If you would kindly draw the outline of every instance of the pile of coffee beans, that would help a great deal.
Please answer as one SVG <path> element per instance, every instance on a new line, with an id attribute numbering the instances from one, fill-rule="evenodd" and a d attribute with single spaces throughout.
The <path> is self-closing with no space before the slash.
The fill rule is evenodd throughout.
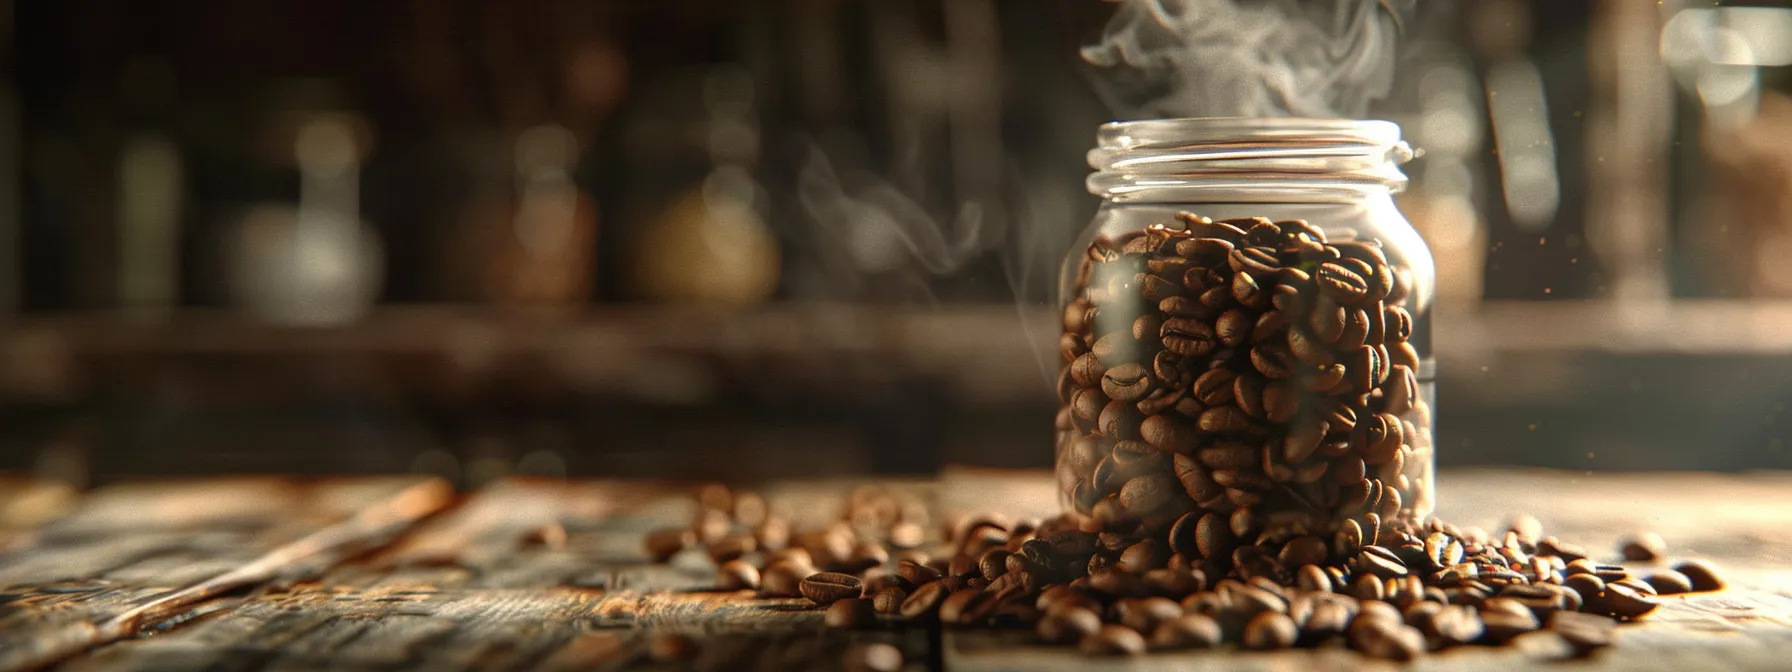
<path id="1" fill-rule="evenodd" d="M 1431 412 L 1418 376 L 1421 356 L 1414 344 L 1415 318 L 1406 307 L 1413 289 L 1409 270 L 1390 261 L 1376 241 L 1329 240 L 1325 231 L 1302 220 L 1231 219 L 1218 222 L 1183 212 L 1178 222 L 1092 242 L 1082 259 L 1064 312 L 1057 450 L 1057 479 L 1065 509 L 1090 520 L 1079 527 L 1116 534 L 1151 533 L 1173 553 L 1188 555 L 1194 540 L 1206 540 L 1201 555 L 1225 563 L 1230 554 L 1214 545 L 1244 539 L 1295 565 L 1344 562 L 1391 522 L 1420 520 L 1431 511 Z"/>
<path id="2" fill-rule="evenodd" d="M 1610 644 L 1617 623 L 1645 617 L 1658 607 L 1657 595 L 1722 589 L 1723 581 L 1708 563 L 1692 561 L 1643 573 L 1597 561 L 1583 548 L 1544 534 L 1538 520 L 1521 516 L 1497 534 L 1436 521 L 1414 523 L 1400 519 L 1367 528 L 1357 526 L 1341 539 L 1274 540 L 1252 535 L 1253 523 L 1209 512 L 1160 534 L 1135 525 L 1124 532 L 1087 530 L 1077 515 L 1017 523 L 995 513 L 971 517 L 933 533 L 924 507 L 913 498 L 877 487 L 854 490 L 837 522 L 795 534 L 776 515 L 760 518 L 752 529 L 783 528 L 781 536 L 755 540 L 756 551 L 718 561 L 717 586 L 725 590 L 750 590 L 751 569 L 758 571 L 760 597 L 801 597 L 826 610 L 823 621 L 830 627 L 855 629 L 906 625 L 1031 628 L 1044 643 L 1071 645 L 1090 655 L 1131 655 L 1149 651 L 1232 647 L 1257 651 L 1301 647 L 1347 647 L 1374 657 L 1405 660 L 1461 644 L 1506 644 L 1522 637 L 1554 637 L 1570 651 L 1585 653 Z M 712 526 L 711 542 L 688 544 L 726 558 L 745 542 L 727 541 L 747 526 L 712 485 L 693 528 Z M 691 541 L 702 536 L 696 528 L 652 532 L 646 541 L 648 553 L 664 560 L 668 540 Z M 1625 540 L 1613 556 L 1635 557 L 1638 543 L 1651 548 L 1650 562 L 1659 563 L 1667 550 L 1657 535 L 1640 535 Z"/>

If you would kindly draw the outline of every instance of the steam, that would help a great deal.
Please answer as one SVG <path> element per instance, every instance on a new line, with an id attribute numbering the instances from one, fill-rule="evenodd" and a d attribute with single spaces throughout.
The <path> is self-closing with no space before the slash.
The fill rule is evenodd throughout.
<path id="1" fill-rule="evenodd" d="M 1081 50 L 1084 60 L 1097 68 L 1095 88 L 1114 113 L 1124 118 L 1207 117 L 1363 117 L 1371 102 L 1386 95 L 1392 86 L 1397 42 L 1403 21 L 1409 21 L 1418 0 L 1124 0 L 1097 43 Z"/>

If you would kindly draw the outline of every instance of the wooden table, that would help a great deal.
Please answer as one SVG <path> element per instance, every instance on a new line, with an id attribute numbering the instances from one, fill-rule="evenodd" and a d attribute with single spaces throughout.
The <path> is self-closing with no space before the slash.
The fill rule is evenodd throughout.
<path id="1" fill-rule="evenodd" d="M 997 670 L 1081 669 L 1304 670 L 1392 669 L 1346 651 L 1224 652 L 1160 655 L 1129 661 L 1084 659 L 1065 649 L 1036 646 L 1022 632 L 885 629 L 854 632 L 827 631 L 804 600 L 756 600 L 747 595 L 704 591 L 711 575 L 706 560 L 684 555 L 670 565 L 647 565 L 638 547 L 641 532 L 687 520 L 692 506 L 681 486 L 608 481 L 506 481 L 464 497 L 427 478 L 386 477 L 299 482 L 267 478 L 122 484 L 78 495 L 58 486 L 0 477 L 0 671 L 51 666 L 74 670 L 177 669 L 609 669 L 654 665 L 644 652 L 648 629 L 680 630 L 704 641 L 695 669 L 833 669 L 854 642 L 889 642 L 904 650 L 910 669 Z M 1595 670 L 1792 670 L 1792 473 L 1626 475 L 1486 470 L 1444 472 L 1442 516 L 1456 523 L 1493 528 L 1514 511 L 1532 512 L 1556 535 L 1611 554 L 1617 536 L 1635 529 L 1655 529 L 1669 541 L 1671 556 L 1711 558 L 1724 568 L 1732 589 L 1671 599 L 1647 623 L 1621 628 L 1618 645 L 1587 660 L 1556 661 L 1549 647 L 1465 648 L 1423 658 L 1411 669 L 1500 670 L 1539 666 Z M 950 470 L 934 481 L 891 484 L 916 491 L 941 514 L 997 508 L 1019 516 L 1049 514 L 1054 506 L 1047 474 Z M 802 523 L 827 520 L 854 482 L 777 483 L 758 490 Z"/>

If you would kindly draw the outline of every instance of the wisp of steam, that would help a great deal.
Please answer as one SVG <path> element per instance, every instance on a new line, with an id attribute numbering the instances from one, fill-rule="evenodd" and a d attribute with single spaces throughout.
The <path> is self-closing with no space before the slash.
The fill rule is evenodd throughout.
<path id="1" fill-rule="evenodd" d="M 1124 119 L 1188 117 L 1363 117 L 1371 102 L 1386 95 L 1392 85 L 1397 42 L 1403 22 L 1409 21 L 1418 0 L 1124 0 L 1097 43 L 1082 49 L 1083 59 L 1096 68 L 1095 88 L 1114 113 Z"/>

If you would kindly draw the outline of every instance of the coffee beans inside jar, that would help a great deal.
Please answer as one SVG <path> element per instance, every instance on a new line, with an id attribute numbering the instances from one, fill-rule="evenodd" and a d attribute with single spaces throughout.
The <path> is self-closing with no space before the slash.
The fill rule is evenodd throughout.
<path id="1" fill-rule="evenodd" d="M 1174 218 L 1118 237 L 1098 237 L 1077 260 L 1064 311 L 1057 466 L 1061 502 L 1092 529 L 1121 534 L 1161 534 L 1179 526 L 1191 533 L 1210 515 L 1209 548 L 1172 548 L 1230 569 L 1231 559 L 1210 547 L 1245 540 L 1300 559 L 1343 558 L 1374 542 L 1377 529 L 1397 521 L 1419 521 L 1431 511 L 1432 413 L 1420 381 L 1421 355 L 1415 343 L 1411 275 L 1374 240 L 1332 240 L 1323 227 L 1302 220 L 1230 219 L 1217 221 L 1182 212 Z"/>

